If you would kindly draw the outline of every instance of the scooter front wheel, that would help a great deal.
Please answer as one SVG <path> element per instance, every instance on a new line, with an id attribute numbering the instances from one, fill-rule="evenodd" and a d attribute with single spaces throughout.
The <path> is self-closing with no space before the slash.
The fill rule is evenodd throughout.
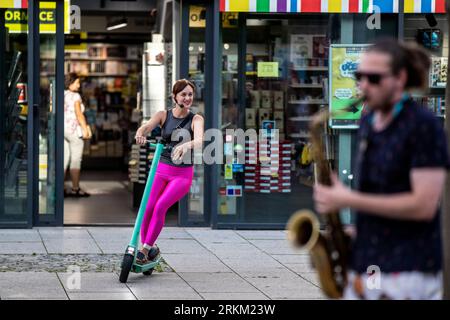
<path id="1" fill-rule="evenodd" d="M 130 254 L 125 254 L 123 259 L 121 267 L 121 271 L 119 279 L 121 283 L 126 283 L 134 261 L 134 256 Z"/>

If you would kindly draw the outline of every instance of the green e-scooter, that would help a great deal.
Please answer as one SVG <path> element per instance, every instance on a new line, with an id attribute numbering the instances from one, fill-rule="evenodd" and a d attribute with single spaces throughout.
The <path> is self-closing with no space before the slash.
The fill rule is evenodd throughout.
<path id="1" fill-rule="evenodd" d="M 146 205 L 148 201 L 155 175 L 162 151 L 166 147 L 159 137 L 156 144 L 151 143 L 147 141 L 151 147 L 156 148 L 154 155 L 145 187 L 143 195 L 134 227 L 132 236 L 123 258 L 121 266 L 121 271 L 119 279 L 121 283 L 126 283 L 130 272 L 138 273 L 142 273 L 145 275 L 151 275 L 155 267 L 160 263 L 161 258 L 159 255 L 157 259 L 146 264 L 136 264 L 136 256 L 138 249 L 138 238 L 145 212 Z"/>

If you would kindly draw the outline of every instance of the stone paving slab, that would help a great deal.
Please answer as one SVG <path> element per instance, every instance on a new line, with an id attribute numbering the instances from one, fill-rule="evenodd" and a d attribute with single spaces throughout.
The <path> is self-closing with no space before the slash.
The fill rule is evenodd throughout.
<path id="1" fill-rule="evenodd" d="M 309 254 L 304 253 L 306 254 L 289 255 L 289 254 L 282 255 L 274 254 L 276 255 L 271 255 L 271 257 L 283 264 L 310 264 L 311 260 Z"/>
<path id="2" fill-rule="evenodd" d="M 193 238 L 188 232 L 181 228 L 173 227 L 164 227 L 159 236 L 159 239 L 193 239 Z"/>
<path id="3" fill-rule="evenodd" d="M 314 284 L 318 287 L 320 287 L 320 283 L 319 278 L 317 272 L 313 271 L 311 272 L 307 272 L 305 271 L 300 274 L 301 277 L 308 280 L 310 282 Z"/>
<path id="4" fill-rule="evenodd" d="M 305 280 L 298 277 L 287 276 L 280 276 L 276 275 L 271 278 L 245 277 L 244 278 L 251 283 L 261 291 L 272 299 L 312 299 L 321 295 L 321 289 Z"/>
<path id="5" fill-rule="evenodd" d="M 190 254 L 163 254 L 163 258 L 172 269 L 176 272 L 231 272 L 230 268 L 229 268 L 216 257 L 212 254 L 198 255 L 194 256 Z"/>
<path id="6" fill-rule="evenodd" d="M 135 274 L 130 274 L 127 284 L 128 287 L 135 296 L 139 299 L 184 299 L 201 299 L 201 296 L 191 287 L 176 273 L 155 273 L 150 276 L 139 275 Z"/>
<path id="7" fill-rule="evenodd" d="M 199 294 L 206 300 L 269 300 L 268 296 L 267 296 L 260 292 L 247 293 L 235 292 L 229 292 L 225 293 L 219 292 L 205 292 Z"/>
<path id="8" fill-rule="evenodd" d="M 240 293 L 257 293 L 259 292 L 256 288 L 240 277 L 234 273 L 178 273 L 180 277 L 186 281 L 190 286 L 200 293 L 210 292 L 221 293 L 229 292 Z"/>
<path id="9" fill-rule="evenodd" d="M 132 234 L 132 228 L 105 227 L 91 227 L 87 229 L 90 235 L 95 241 L 100 242 L 108 242 L 112 241 L 114 242 L 119 241 L 123 242 L 128 243 L 131 238 Z"/>
<path id="10" fill-rule="evenodd" d="M 305 273 L 315 273 L 315 269 L 313 268 L 312 268 L 311 264 L 283 264 L 285 267 L 294 272 L 300 275 L 302 275 Z"/>
<path id="11" fill-rule="evenodd" d="M 246 257 L 239 257 L 223 258 L 221 261 L 236 272 L 240 273 L 247 272 L 265 272 L 269 271 L 273 272 L 277 272 L 277 270 L 287 270 L 284 266 L 274 259 L 267 255 L 263 255 L 251 256 L 250 255 Z"/>
<path id="12" fill-rule="evenodd" d="M 76 239 L 72 238 L 66 239 L 67 238 L 59 239 L 55 239 L 53 238 L 48 240 L 44 240 L 44 244 L 48 252 L 48 253 L 63 254 L 61 253 L 68 254 L 89 254 L 98 253 L 98 254 L 102 253 L 100 249 L 92 239 Z"/>
<path id="13" fill-rule="evenodd" d="M 46 254 L 47 252 L 42 242 L 0 242 L 0 254 Z"/>
<path id="14" fill-rule="evenodd" d="M 86 228 L 70 228 L 48 227 L 42 227 L 37 229 L 43 240 L 76 240 L 93 240 Z"/>
<path id="15" fill-rule="evenodd" d="M 24 272 L 18 273 L 14 272 L 2 273 L 0 271 L 0 298 L 2 299 L 7 298 L 14 299 L 60 299 L 67 300 L 68 298 L 56 274 L 55 273 L 37 272 Z"/>
<path id="16" fill-rule="evenodd" d="M 206 249 L 195 240 L 191 239 L 159 239 L 156 244 L 160 249 L 162 254 L 189 254 L 194 256 L 199 255 L 205 255 L 209 253 L 207 249 Z"/>
<path id="17" fill-rule="evenodd" d="M 247 240 L 241 237 L 232 230 L 213 230 L 205 228 L 184 228 L 190 235 L 201 243 L 247 243 Z"/>
<path id="18" fill-rule="evenodd" d="M 114 293 L 108 292 L 69 292 L 68 295 L 70 300 L 136 300 L 136 297 L 130 292 L 119 292 L 121 293 L 113 292 Z"/>
<path id="19" fill-rule="evenodd" d="M 277 300 L 285 299 L 290 300 L 300 300 L 298 299 L 313 300 L 324 299 L 325 297 L 320 289 L 316 287 L 312 286 L 311 287 L 307 286 L 300 286 L 295 288 L 272 288 L 263 289 L 263 292 L 268 295 L 270 299 Z"/>
<path id="20" fill-rule="evenodd" d="M 272 255 L 289 254 L 304 254 L 304 252 L 299 250 L 295 248 L 286 240 L 249 240 L 250 242 L 263 251 L 267 253 Z"/>
<path id="21" fill-rule="evenodd" d="M 37 229 L 28 230 L 6 229 L 7 230 L 2 229 L 1 231 L 0 229 L 0 242 L 37 242 L 42 241 Z"/>
<path id="22" fill-rule="evenodd" d="M 237 234 L 244 238 L 248 240 L 271 240 L 269 239 L 278 240 L 286 240 L 287 238 L 285 231 L 277 230 L 260 230 L 262 231 L 257 230 L 253 231 L 254 230 L 240 230 L 235 232 L 237 233 Z"/>
<path id="23" fill-rule="evenodd" d="M 257 256 L 261 256 L 266 255 L 262 251 L 250 243 L 232 243 L 234 244 L 226 243 L 204 243 L 205 247 L 210 251 L 216 255 L 221 258 L 245 257 L 248 259 L 249 256 L 253 257 Z"/>
<path id="24" fill-rule="evenodd" d="M 104 254 L 123 254 L 125 251 L 128 245 L 129 240 L 125 240 L 121 241 L 119 240 L 116 240 L 112 241 L 97 241 L 96 243 L 97 245 Z"/>
<path id="25" fill-rule="evenodd" d="M 80 281 L 79 283 L 80 287 L 75 289 L 72 288 L 76 283 L 74 279 L 74 273 L 58 273 L 58 276 L 67 293 L 130 293 L 130 291 L 126 284 L 120 283 L 118 275 L 114 273 L 80 273 L 79 279 Z"/>

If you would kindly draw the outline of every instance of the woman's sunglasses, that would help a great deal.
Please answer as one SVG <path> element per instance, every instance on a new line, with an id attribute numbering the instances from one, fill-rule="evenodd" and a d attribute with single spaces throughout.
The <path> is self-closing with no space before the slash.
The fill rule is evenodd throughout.
<path id="1" fill-rule="evenodd" d="M 360 80 L 361 82 L 362 78 L 366 78 L 370 84 L 378 85 L 384 77 L 386 77 L 390 75 L 391 74 L 385 73 L 386 74 L 380 73 L 365 73 L 357 71 L 354 74 L 355 79 L 359 82 Z"/>

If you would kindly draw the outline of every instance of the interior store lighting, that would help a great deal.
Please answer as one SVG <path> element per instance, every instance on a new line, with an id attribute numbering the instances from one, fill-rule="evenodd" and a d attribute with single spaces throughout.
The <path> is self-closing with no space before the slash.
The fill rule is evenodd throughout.
<path id="1" fill-rule="evenodd" d="M 106 29 L 109 31 L 118 29 L 126 27 L 128 24 L 128 22 L 126 18 L 122 18 L 122 19 L 110 22 L 109 24 L 108 22 Z"/>

